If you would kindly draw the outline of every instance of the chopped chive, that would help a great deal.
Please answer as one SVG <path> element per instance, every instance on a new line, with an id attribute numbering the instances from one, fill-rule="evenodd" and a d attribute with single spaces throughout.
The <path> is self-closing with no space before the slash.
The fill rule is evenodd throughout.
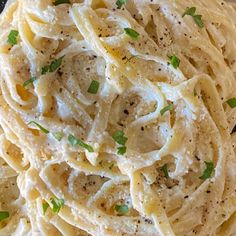
<path id="1" fill-rule="evenodd" d="M 173 104 L 170 104 L 168 105 L 162 109 L 161 109 L 160 113 L 162 117 L 167 111 L 169 111 L 173 110 L 174 107 Z"/>
<path id="2" fill-rule="evenodd" d="M 199 178 L 203 180 L 205 180 L 211 177 L 212 171 L 213 173 L 214 166 L 213 162 L 209 162 L 205 161 L 206 167 L 206 169 L 204 171 L 202 176 L 200 177 Z"/>
<path id="3" fill-rule="evenodd" d="M 197 97 L 197 92 L 195 88 L 194 89 L 193 93 L 195 97 L 196 95 Z"/>
<path id="4" fill-rule="evenodd" d="M 123 215 L 128 213 L 129 209 L 127 205 L 115 205 L 115 211 L 116 211 L 121 214 Z"/>
<path id="5" fill-rule="evenodd" d="M 204 24 L 202 20 L 202 15 L 194 15 L 193 18 L 196 24 L 201 28 L 205 27 L 204 26 Z"/>
<path id="6" fill-rule="evenodd" d="M 55 197 L 56 198 L 51 198 L 50 200 L 53 206 L 52 211 L 55 213 L 59 213 L 60 209 L 64 206 L 64 199 L 59 199 Z"/>
<path id="7" fill-rule="evenodd" d="M 112 137 L 115 142 L 119 144 L 124 146 L 128 139 L 128 138 L 124 136 L 124 132 L 122 131 L 117 131 Z"/>
<path id="8" fill-rule="evenodd" d="M 198 15 L 194 14 L 196 13 L 196 7 L 190 7 L 192 8 L 187 8 L 183 15 L 181 16 L 183 17 L 187 15 L 192 16 L 193 19 L 197 25 L 201 28 L 205 27 L 204 26 L 204 22 L 202 20 L 202 15 Z"/>
<path id="9" fill-rule="evenodd" d="M 53 136 L 56 140 L 61 141 L 63 137 L 63 133 L 61 132 L 56 132 L 52 133 Z"/>
<path id="10" fill-rule="evenodd" d="M 196 11 L 196 7 L 190 7 L 192 8 L 187 8 L 183 15 L 181 16 L 183 17 L 187 15 L 194 16 Z"/>
<path id="11" fill-rule="evenodd" d="M 33 84 L 34 81 L 37 80 L 37 77 L 31 77 L 31 78 L 23 83 L 23 87 L 27 87 L 29 84 Z"/>
<path id="12" fill-rule="evenodd" d="M 227 99 L 227 104 L 232 108 L 236 107 L 236 98 L 232 98 L 228 100 Z"/>
<path id="13" fill-rule="evenodd" d="M 175 55 L 169 56 L 169 57 L 171 65 L 176 69 L 179 67 L 180 63 L 180 59 L 174 54 Z"/>
<path id="14" fill-rule="evenodd" d="M 169 178 L 168 168 L 167 164 L 166 164 L 162 166 L 161 169 L 163 172 L 165 177 L 168 178 Z"/>
<path id="15" fill-rule="evenodd" d="M 123 146 L 118 147 L 117 152 L 118 155 L 123 155 L 125 154 L 127 149 L 125 145 L 128 140 L 127 136 L 126 138 L 123 131 L 116 131 L 114 135 L 112 137 L 115 142 Z"/>
<path id="16" fill-rule="evenodd" d="M 90 85 L 87 91 L 89 93 L 93 94 L 97 94 L 99 87 L 99 82 L 94 80 L 93 80 Z"/>
<path id="17" fill-rule="evenodd" d="M 127 0 L 117 0 L 116 3 L 118 9 L 121 9 L 122 6 L 127 3 Z"/>
<path id="18" fill-rule="evenodd" d="M 124 155 L 125 154 L 127 149 L 126 146 L 120 146 L 122 147 L 118 147 L 117 152 L 118 155 Z"/>
<path id="19" fill-rule="evenodd" d="M 19 34 L 20 33 L 16 30 L 11 30 L 8 36 L 8 38 L 7 42 L 13 46 L 14 45 L 16 45 L 18 40 L 17 39 L 17 38 Z"/>
<path id="20" fill-rule="evenodd" d="M 53 4 L 56 6 L 62 4 L 70 4 L 70 0 L 56 0 Z"/>
<path id="21" fill-rule="evenodd" d="M 55 71 L 61 66 L 63 58 L 65 57 L 63 56 L 59 58 L 54 60 L 54 61 L 51 62 L 50 67 L 50 72 L 54 72 Z"/>
<path id="22" fill-rule="evenodd" d="M 0 221 L 1 221 L 9 217 L 10 216 L 9 212 L 5 211 L 0 211 Z"/>
<path id="23" fill-rule="evenodd" d="M 68 141 L 71 145 L 75 147 L 76 146 L 78 145 L 84 148 L 89 152 L 94 152 L 94 151 L 93 147 L 85 143 L 81 140 L 70 134 L 68 137 Z"/>
<path id="24" fill-rule="evenodd" d="M 48 66 L 44 66 L 41 71 L 42 76 L 43 75 L 49 72 L 50 70 L 50 66 L 46 65 Z"/>
<path id="25" fill-rule="evenodd" d="M 42 68 L 41 73 L 43 75 L 49 72 L 53 72 L 55 71 L 61 66 L 63 58 L 65 57 L 63 56 L 59 58 L 54 60 L 49 64 L 51 65 L 47 65 Z"/>
<path id="26" fill-rule="evenodd" d="M 125 33 L 132 38 L 132 39 L 137 40 L 140 35 L 140 34 L 131 28 L 124 28 Z"/>
<path id="27" fill-rule="evenodd" d="M 35 121 L 31 121 L 27 124 L 31 125 L 29 124 L 33 124 L 37 126 L 43 133 L 47 134 L 51 133 L 49 131 L 42 126 L 36 122 Z"/>
<path id="28" fill-rule="evenodd" d="M 50 205 L 46 202 L 44 202 L 43 204 L 42 202 L 43 214 L 45 215 L 46 212 L 49 206 Z"/>

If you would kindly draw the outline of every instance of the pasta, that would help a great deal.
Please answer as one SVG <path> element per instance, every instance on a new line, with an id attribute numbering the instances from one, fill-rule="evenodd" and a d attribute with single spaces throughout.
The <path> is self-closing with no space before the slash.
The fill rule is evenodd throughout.
<path id="1" fill-rule="evenodd" d="M 218 0 L 117 0 L 55 0 L 16 0 L 8 3 L 0 17 L 0 194 L 0 235 L 65 235 L 69 236 L 102 235 L 192 236 L 231 236 L 236 235 L 236 160 L 235 155 L 236 135 L 234 128 L 236 121 L 236 4 Z"/>

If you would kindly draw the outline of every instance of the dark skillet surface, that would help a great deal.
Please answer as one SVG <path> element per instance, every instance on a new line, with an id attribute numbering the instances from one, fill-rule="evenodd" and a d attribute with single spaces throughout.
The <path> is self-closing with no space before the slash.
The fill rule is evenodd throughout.
<path id="1" fill-rule="evenodd" d="M 7 1 L 8 0 L 0 0 L 0 14 L 2 12 Z"/>

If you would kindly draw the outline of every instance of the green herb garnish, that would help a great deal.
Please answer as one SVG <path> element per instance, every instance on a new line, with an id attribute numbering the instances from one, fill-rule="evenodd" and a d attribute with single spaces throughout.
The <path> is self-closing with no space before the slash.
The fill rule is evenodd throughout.
<path id="1" fill-rule="evenodd" d="M 47 65 L 42 68 L 41 73 L 43 75 L 49 72 L 53 72 L 55 71 L 61 66 L 63 58 L 65 57 L 63 56 L 59 58 L 54 60 L 49 64 L 51 65 Z"/>
<path id="2" fill-rule="evenodd" d="M 115 142 L 123 146 L 119 147 L 118 146 L 117 153 L 117 154 L 122 155 L 124 155 L 125 154 L 127 149 L 125 145 L 128 139 L 127 136 L 126 138 L 123 131 L 117 131 L 112 137 Z"/>
<path id="3" fill-rule="evenodd" d="M 70 0 L 56 0 L 53 4 L 56 6 L 62 4 L 70 4 Z"/>
<path id="4" fill-rule="evenodd" d="M 61 141 L 63 137 L 63 133 L 61 132 L 56 132 L 52 133 L 53 136 L 56 140 Z"/>
<path id="5" fill-rule="evenodd" d="M 123 215 L 128 213 L 129 209 L 127 205 L 115 205 L 115 210 L 119 213 Z"/>
<path id="6" fill-rule="evenodd" d="M 53 206 L 52 211 L 55 213 L 59 213 L 60 209 L 64 206 L 64 199 L 59 199 L 55 197 L 56 198 L 51 198 L 50 200 Z"/>
<path id="7" fill-rule="evenodd" d="M 44 202 L 43 204 L 42 202 L 43 214 L 45 215 L 46 212 L 49 206 L 50 205 L 46 202 Z"/>
<path id="8" fill-rule="evenodd" d="M 23 87 L 27 87 L 29 84 L 33 84 L 34 81 L 37 80 L 37 77 L 31 77 L 31 78 L 23 83 Z"/>
<path id="9" fill-rule="evenodd" d="M 35 121 L 31 121 L 27 124 L 31 125 L 29 124 L 33 124 L 37 126 L 43 133 L 48 134 L 49 134 L 49 131 L 42 126 L 36 122 Z"/>
<path id="10" fill-rule="evenodd" d="M 194 15 L 193 18 L 196 24 L 201 28 L 205 27 L 204 26 L 204 24 L 202 20 L 202 15 Z"/>
<path id="11" fill-rule="evenodd" d="M 130 28 L 124 28 L 125 33 L 132 38 L 132 39 L 137 40 L 140 35 L 139 33 L 134 30 Z"/>
<path id="12" fill-rule="evenodd" d="M 124 132 L 122 131 L 117 131 L 112 137 L 115 142 L 119 144 L 124 146 L 126 143 L 128 139 L 128 138 L 124 136 Z"/>
<path id="13" fill-rule="evenodd" d="M 174 107 L 173 104 L 170 104 L 168 105 L 162 109 L 161 109 L 160 113 L 162 117 L 167 111 L 169 111 L 173 110 Z"/>
<path id="14" fill-rule="evenodd" d="M 193 92 L 194 96 L 197 96 L 198 95 L 196 90 L 195 87 Z"/>
<path id="15" fill-rule="evenodd" d="M 196 11 L 196 7 L 190 7 L 192 8 L 187 8 L 183 15 L 181 16 L 183 17 L 187 15 L 194 16 Z"/>
<path id="16" fill-rule="evenodd" d="M 162 166 L 161 169 L 163 172 L 165 177 L 168 178 L 169 178 L 168 168 L 167 164 L 166 164 Z"/>
<path id="17" fill-rule="evenodd" d="M 85 143 L 81 140 L 70 134 L 68 137 L 68 141 L 71 145 L 75 147 L 76 146 L 78 145 L 84 148 L 89 152 L 94 152 L 94 151 L 93 147 Z"/>
<path id="18" fill-rule="evenodd" d="M 204 26 L 204 24 L 202 20 L 202 15 L 198 15 L 194 14 L 196 13 L 196 7 L 190 7 L 192 8 L 187 8 L 183 15 L 181 16 L 183 17 L 187 15 L 192 16 L 196 24 L 201 28 L 205 27 Z"/>
<path id="19" fill-rule="evenodd" d="M 176 69 L 179 67 L 180 63 L 180 59 L 174 54 L 175 55 L 169 56 L 169 57 L 171 65 Z"/>
<path id="20" fill-rule="evenodd" d="M 5 211 L 0 211 L 0 221 L 1 221 L 9 217 L 10 216 L 9 212 Z"/>
<path id="21" fill-rule="evenodd" d="M 99 87 L 99 82 L 94 80 L 93 80 L 90 85 L 87 91 L 89 93 L 93 94 L 97 94 Z"/>
<path id="22" fill-rule="evenodd" d="M 122 6 L 127 3 L 127 0 L 117 0 L 116 3 L 116 4 L 119 10 L 120 9 L 121 9 Z"/>
<path id="23" fill-rule="evenodd" d="M 122 147 L 118 147 L 117 152 L 118 155 L 124 155 L 125 154 L 127 149 L 126 146 L 120 146 Z"/>
<path id="24" fill-rule="evenodd" d="M 206 169 L 204 171 L 202 176 L 200 177 L 199 178 L 203 180 L 205 180 L 211 177 L 212 171 L 213 173 L 214 166 L 213 162 L 209 162 L 205 161 L 206 167 Z"/>
<path id="25" fill-rule="evenodd" d="M 227 104 L 232 108 L 236 107 L 236 98 L 232 98 L 228 100 L 227 99 Z"/>
<path id="26" fill-rule="evenodd" d="M 17 43 L 17 38 L 19 34 L 20 33 L 16 30 L 11 30 L 8 36 L 8 38 L 7 42 L 12 45 L 16 45 Z"/>

